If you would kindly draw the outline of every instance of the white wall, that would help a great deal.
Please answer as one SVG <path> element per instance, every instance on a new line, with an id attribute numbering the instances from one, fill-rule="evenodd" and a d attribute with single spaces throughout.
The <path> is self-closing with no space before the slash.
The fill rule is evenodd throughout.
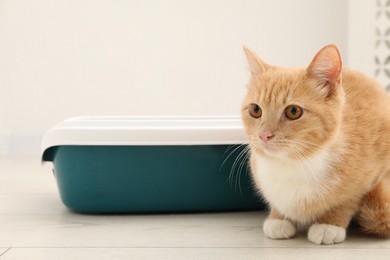
<path id="1" fill-rule="evenodd" d="M 348 48 L 349 66 L 372 76 L 374 76 L 374 54 L 375 38 L 374 40 L 375 32 L 376 13 L 375 11 L 376 1 L 366 0 L 349 0 L 348 17 L 348 31 L 349 41 Z"/>
<path id="2" fill-rule="evenodd" d="M 155 0 L 114 1 L 104 0 L 73 0 L 63 1 L 41 0 L 2 0 L 0 4 L 0 143 L 4 153 L 38 153 L 41 135 L 55 123 L 68 117 L 83 115 L 141 115 L 238 114 L 248 77 L 247 67 L 241 47 L 243 43 L 256 50 L 267 62 L 287 66 L 306 66 L 320 47 L 331 42 L 338 44 L 344 56 L 344 63 L 348 63 L 348 0 L 215 0 L 211 1 Z"/>

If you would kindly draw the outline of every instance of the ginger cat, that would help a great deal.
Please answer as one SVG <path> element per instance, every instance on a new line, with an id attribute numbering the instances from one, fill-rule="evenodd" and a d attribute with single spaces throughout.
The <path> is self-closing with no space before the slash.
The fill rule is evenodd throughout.
<path id="1" fill-rule="evenodd" d="M 363 231 L 385 237 L 390 237 L 390 99 L 384 89 L 380 87 L 376 81 L 358 72 L 342 68 L 340 53 L 335 45 L 328 45 L 320 50 L 306 69 L 277 67 L 267 64 L 248 49 L 244 47 L 252 76 L 242 110 L 242 118 L 248 137 L 250 149 L 250 163 L 252 175 L 255 185 L 270 207 L 270 213 L 263 227 L 265 235 L 272 239 L 288 239 L 295 235 L 298 224 L 309 225 L 308 239 L 316 244 L 331 244 L 343 242 L 346 237 L 346 229 L 355 215 Z"/>

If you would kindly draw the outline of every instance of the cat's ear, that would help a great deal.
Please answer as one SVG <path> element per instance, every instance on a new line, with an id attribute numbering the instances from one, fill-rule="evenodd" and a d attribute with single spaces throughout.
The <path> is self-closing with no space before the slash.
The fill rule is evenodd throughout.
<path id="1" fill-rule="evenodd" d="M 245 46 L 243 46 L 243 49 L 247 58 L 248 64 L 249 64 L 249 68 L 251 72 L 252 75 L 259 75 L 266 71 L 268 67 L 268 65 L 259 58 L 255 53 Z"/>
<path id="2" fill-rule="evenodd" d="M 321 90 L 325 91 L 329 97 L 338 87 L 340 85 L 341 79 L 342 62 L 339 50 L 335 45 L 331 44 L 324 47 L 316 54 L 311 63 L 307 69 L 308 76 L 316 80 L 319 87 L 322 88 Z"/>

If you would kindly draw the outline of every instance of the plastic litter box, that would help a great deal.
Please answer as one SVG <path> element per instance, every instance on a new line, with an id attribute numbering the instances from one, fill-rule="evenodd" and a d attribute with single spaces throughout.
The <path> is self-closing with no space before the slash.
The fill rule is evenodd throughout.
<path id="1" fill-rule="evenodd" d="M 59 123 L 45 134 L 42 145 L 42 160 L 53 162 L 53 170 L 58 186 L 61 199 L 66 206 L 74 211 L 86 213 L 136 213 L 220 211 L 250 210 L 262 208 L 262 204 L 252 187 L 248 166 L 244 131 L 239 118 L 231 117 L 80 117 L 69 119 Z"/>

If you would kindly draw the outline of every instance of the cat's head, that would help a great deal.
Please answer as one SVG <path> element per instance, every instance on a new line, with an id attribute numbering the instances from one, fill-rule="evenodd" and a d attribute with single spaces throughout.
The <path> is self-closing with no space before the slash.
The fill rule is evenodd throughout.
<path id="1" fill-rule="evenodd" d="M 333 45 L 328 45 L 321 49 L 315 56 L 309 66 L 305 69 L 282 68 L 269 65 L 264 62 L 248 49 L 244 47 L 252 76 L 248 88 L 248 93 L 244 100 L 242 110 L 242 117 L 252 151 L 262 155 L 274 158 L 281 158 L 297 160 L 305 158 L 321 150 L 337 135 L 340 125 L 344 99 L 344 94 L 341 84 L 342 63 L 338 49 Z"/>

